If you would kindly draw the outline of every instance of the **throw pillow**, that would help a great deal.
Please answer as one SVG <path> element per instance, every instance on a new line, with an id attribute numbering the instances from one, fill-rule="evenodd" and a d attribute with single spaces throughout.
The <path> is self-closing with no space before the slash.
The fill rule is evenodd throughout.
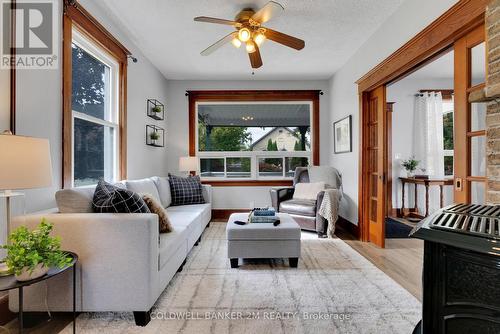
<path id="1" fill-rule="evenodd" d="M 159 233 L 167 233 L 173 231 L 173 228 L 171 224 L 166 211 L 158 201 L 152 195 L 148 194 L 142 194 L 142 197 L 151 212 L 158 215 L 159 219 Z"/>
<path id="2" fill-rule="evenodd" d="M 101 213 L 150 213 L 150 210 L 140 195 L 131 191 L 117 187 L 102 180 L 100 180 L 97 186 L 93 197 L 92 206 L 94 212 Z"/>
<path id="3" fill-rule="evenodd" d="M 201 204 L 205 203 L 203 196 L 202 189 L 201 181 L 199 176 L 180 177 L 173 175 L 169 174 L 169 179 L 172 201 L 171 205 L 174 206 L 196 204 Z"/>
<path id="4" fill-rule="evenodd" d="M 318 182 L 314 183 L 296 183 L 295 188 L 293 196 L 294 199 L 316 200 L 318 193 L 325 190 L 325 183 L 323 182 Z"/>

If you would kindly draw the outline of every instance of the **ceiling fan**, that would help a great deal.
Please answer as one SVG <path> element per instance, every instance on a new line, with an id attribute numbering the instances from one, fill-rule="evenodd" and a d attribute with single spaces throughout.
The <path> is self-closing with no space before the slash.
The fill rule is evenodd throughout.
<path id="1" fill-rule="evenodd" d="M 261 25 L 267 22 L 273 17 L 283 12 L 285 7 L 274 1 L 269 1 L 266 5 L 256 12 L 250 8 L 245 8 L 237 14 L 234 20 L 229 20 L 202 16 L 193 18 L 195 21 L 228 25 L 235 27 L 236 31 L 230 33 L 201 52 L 201 55 L 205 56 L 209 55 L 222 46 L 230 42 L 238 49 L 244 43 L 249 57 L 252 68 L 259 68 L 263 64 L 259 49 L 263 42 L 268 39 L 297 50 L 303 49 L 305 45 L 304 41 L 295 37 L 264 27 Z"/>

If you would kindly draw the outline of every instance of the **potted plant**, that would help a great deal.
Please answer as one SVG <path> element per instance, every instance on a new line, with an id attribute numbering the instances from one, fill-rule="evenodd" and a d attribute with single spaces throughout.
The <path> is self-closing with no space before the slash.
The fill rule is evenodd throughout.
<path id="1" fill-rule="evenodd" d="M 156 140 L 160 139 L 160 134 L 156 131 L 150 133 L 150 137 L 153 142 L 154 145 L 156 141 Z"/>
<path id="2" fill-rule="evenodd" d="M 60 248 L 60 239 L 57 237 L 51 237 L 50 234 L 54 226 L 48 222 L 43 218 L 41 222 L 35 230 L 31 231 L 26 227 L 22 226 L 13 231 L 9 236 L 9 243 L 1 247 L 7 250 L 7 255 L 5 261 L 7 265 L 13 272 L 17 281 L 26 281 L 38 278 L 46 274 L 50 267 L 56 267 L 62 268 L 72 262 L 70 258 Z"/>
<path id="3" fill-rule="evenodd" d="M 154 106 L 152 109 L 152 112 L 157 113 L 163 112 L 162 111 L 162 109 L 160 105 L 156 105 L 158 106 Z"/>
<path id="4" fill-rule="evenodd" d="M 401 164 L 403 167 L 407 172 L 407 177 L 413 177 L 414 175 L 414 173 L 417 168 L 420 161 L 415 159 L 416 158 L 412 157 L 406 160 L 403 160 Z"/>

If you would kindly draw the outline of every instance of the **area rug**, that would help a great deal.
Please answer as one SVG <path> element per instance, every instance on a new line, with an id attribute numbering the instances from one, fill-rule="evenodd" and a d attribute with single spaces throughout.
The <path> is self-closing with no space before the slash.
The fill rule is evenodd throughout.
<path id="1" fill-rule="evenodd" d="M 302 233 L 302 253 L 298 268 L 289 268 L 287 260 L 248 260 L 241 263 L 239 269 L 231 269 L 226 254 L 225 223 L 213 223 L 204 233 L 201 244 L 193 249 L 182 272 L 176 275 L 157 302 L 153 315 L 153 320 L 144 328 L 135 326 L 132 313 L 86 313 L 79 316 L 77 322 L 77 333 L 193 333 L 197 334 L 214 333 L 382 333 L 410 334 L 421 316 L 421 304 L 416 298 L 351 248 L 340 239 L 320 239 L 314 234 Z M 71 324 L 62 332 L 71 333 Z"/>
<path id="2" fill-rule="evenodd" d="M 385 234 L 386 238 L 409 238 L 409 233 L 411 232 L 412 228 L 412 227 L 396 220 L 389 217 L 386 218 Z"/>

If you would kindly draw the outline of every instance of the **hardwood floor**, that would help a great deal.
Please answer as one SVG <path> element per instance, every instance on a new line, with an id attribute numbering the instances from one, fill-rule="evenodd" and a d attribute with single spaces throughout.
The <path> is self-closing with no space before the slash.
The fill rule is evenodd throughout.
<path id="1" fill-rule="evenodd" d="M 354 239 L 352 235 L 338 228 L 336 235 L 390 277 L 407 290 L 418 299 L 422 302 L 422 279 L 423 241 L 415 239 L 386 239 L 386 248 L 382 249 L 371 243 L 362 242 Z"/>
<path id="2" fill-rule="evenodd" d="M 423 248 L 423 241 L 414 239 L 386 239 L 386 248 L 382 249 L 370 243 L 361 242 L 344 230 L 337 228 L 336 235 L 390 277 L 407 290 L 414 296 L 421 301 L 421 287 Z M 42 323 L 31 329 L 26 329 L 26 333 L 35 334 L 58 333 L 69 324 L 73 321 L 70 313 L 54 313 L 51 320 Z M 18 320 L 14 320 L 5 326 L 12 333 L 17 332 Z M 215 219 L 211 222 L 223 222 L 226 220 Z M 0 334 L 3 330 L 0 326 Z"/>

